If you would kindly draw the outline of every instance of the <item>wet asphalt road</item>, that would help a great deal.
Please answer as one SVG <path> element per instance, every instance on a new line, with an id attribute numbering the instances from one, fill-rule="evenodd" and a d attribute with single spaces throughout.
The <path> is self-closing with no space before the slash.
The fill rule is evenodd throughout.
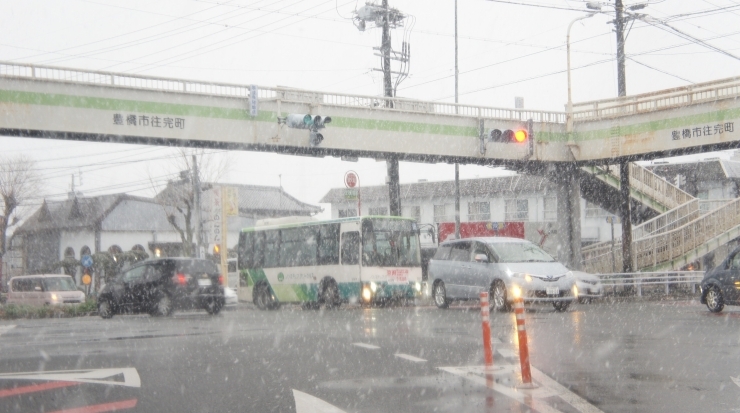
<path id="1" fill-rule="evenodd" d="M 695 301 L 607 303 L 575 306 L 564 314 L 545 306 L 528 309 L 527 318 L 532 365 L 589 403 L 574 403 L 567 395 L 545 397 L 536 402 L 516 397 L 528 391 L 510 389 L 518 378 L 499 374 L 496 378 L 502 387 L 492 390 L 472 374 L 452 374 L 447 367 L 480 366 L 483 362 L 480 316 L 476 307 L 455 307 L 444 311 L 429 307 L 372 309 L 346 308 L 336 311 L 308 311 L 287 307 L 271 312 L 259 312 L 245 306 L 212 318 L 203 313 L 180 313 L 168 319 L 145 316 L 115 316 L 111 321 L 93 317 L 50 320 L 20 320 L 0 323 L 0 412 L 68 411 L 78 413 L 110 411 L 163 412 L 295 412 L 317 411 L 326 402 L 345 412 L 584 412 L 740 412 L 740 388 L 730 378 L 740 376 L 740 309 L 728 307 L 723 314 L 713 315 Z M 496 368 L 518 371 L 513 313 L 491 315 Z M 20 372 L 38 375 L 21 379 L 8 374 Z"/>

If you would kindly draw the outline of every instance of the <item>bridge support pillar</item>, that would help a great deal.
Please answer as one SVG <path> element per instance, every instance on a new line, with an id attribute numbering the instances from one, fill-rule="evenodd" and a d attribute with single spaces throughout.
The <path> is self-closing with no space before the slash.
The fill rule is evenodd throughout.
<path id="1" fill-rule="evenodd" d="M 581 266 L 581 224 L 580 203 L 581 195 L 579 174 L 575 165 L 565 164 L 555 166 L 554 174 L 551 179 L 557 184 L 557 206 L 558 236 L 560 241 L 559 260 L 573 270 L 579 270 Z"/>
<path id="2" fill-rule="evenodd" d="M 386 158 L 387 170 L 387 180 L 389 192 L 389 214 L 392 216 L 401 216 L 400 182 L 399 171 L 399 161 L 397 157 L 393 156 L 389 156 Z"/>

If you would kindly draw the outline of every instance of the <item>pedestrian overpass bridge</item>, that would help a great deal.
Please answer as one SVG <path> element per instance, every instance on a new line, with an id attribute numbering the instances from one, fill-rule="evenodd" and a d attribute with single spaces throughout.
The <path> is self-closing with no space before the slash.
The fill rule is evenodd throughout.
<path id="1" fill-rule="evenodd" d="M 512 109 L 269 87 L 215 83 L 4 62 L 0 62 L 0 131 L 3 135 L 192 146 L 213 146 L 237 149 L 322 155 L 355 155 L 381 158 L 388 153 L 403 159 L 432 162 L 450 161 L 517 165 L 526 162 L 560 162 L 601 163 L 623 158 L 640 159 L 648 157 L 740 146 L 740 77 L 629 97 L 574 104 L 572 133 L 566 130 L 566 113 Z M 331 116 L 332 122 L 322 132 L 325 140 L 315 147 L 309 145 L 309 131 L 289 128 L 277 120 L 291 113 Z M 532 134 L 526 144 L 492 142 L 487 137 L 490 129 L 514 129 L 527 127 L 530 120 Z M 250 111 L 254 102 L 256 113 Z"/>
<path id="2" fill-rule="evenodd" d="M 663 156 L 740 147 L 740 77 L 632 96 L 574 104 L 572 113 L 558 112 L 522 110 L 282 88 L 218 83 L 5 62 L 0 61 L 0 135 L 59 139 L 220 148 L 322 156 L 354 156 L 395 159 L 395 180 L 397 188 L 397 160 L 503 165 L 514 169 L 559 175 L 558 165 L 579 165 L 574 175 L 585 172 L 615 188 L 620 188 L 619 176 L 607 164 Z M 659 215 L 636 229 L 630 260 L 638 268 L 662 268 L 687 262 L 713 246 L 740 236 L 740 203 L 730 203 L 708 217 L 698 214 L 697 202 L 670 185 L 631 164 L 628 180 L 631 189 L 622 195 L 644 203 Z M 612 254 L 613 246 L 599 245 L 584 251 L 586 260 L 581 262 L 579 224 L 564 221 L 570 238 L 563 242 L 576 252 L 566 261 L 598 270 Z M 293 129 L 278 120 L 289 114 L 308 114 L 332 117 L 332 122 L 321 131 L 325 139 L 318 145 L 310 145 L 308 129 Z M 495 142 L 488 138 L 490 129 L 529 129 L 530 137 L 524 144 Z M 579 194 L 571 191 L 580 178 L 562 183 L 557 198 L 570 199 L 558 212 L 573 217 Z"/>

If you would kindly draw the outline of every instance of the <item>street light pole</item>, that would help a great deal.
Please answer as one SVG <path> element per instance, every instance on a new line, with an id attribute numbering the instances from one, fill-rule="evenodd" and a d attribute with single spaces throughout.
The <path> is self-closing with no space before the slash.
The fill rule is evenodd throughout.
<path id="1" fill-rule="evenodd" d="M 566 124 L 567 132 L 570 133 L 573 131 L 573 112 L 572 95 L 571 72 L 570 42 L 570 32 L 573 24 L 579 21 L 592 17 L 595 13 L 590 13 L 586 15 L 575 19 L 571 21 L 568 27 L 566 40 L 567 62 L 567 82 L 568 86 L 567 95 L 567 122 Z"/>
<path id="2" fill-rule="evenodd" d="M 455 238 L 460 239 L 460 197 L 459 174 L 459 165 L 456 161 L 455 166 Z M 455 9 L 454 13 L 455 21 L 454 27 L 455 31 L 454 35 L 455 43 L 455 103 L 458 104 L 458 77 L 459 73 L 458 66 L 458 39 L 457 4 L 457 0 L 454 1 Z M 457 105 L 455 108 L 457 114 Z"/>

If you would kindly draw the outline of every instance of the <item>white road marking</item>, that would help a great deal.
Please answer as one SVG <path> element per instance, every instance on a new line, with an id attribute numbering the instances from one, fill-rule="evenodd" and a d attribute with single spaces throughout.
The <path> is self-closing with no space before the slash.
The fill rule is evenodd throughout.
<path id="1" fill-rule="evenodd" d="M 730 376 L 730 377 L 735 384 L 739 387 L 740 387 L 740 376 L 737 378 Z"/>
<path id="2" fill-rule="evenodd" d="M 0 325 L 0 335 L 1 335 L 8 332 L 16 327 L 16 325 Z"/>
<path id="3" fill-rule="evenodd" d="M 530 390 L 518 389 L 496 382 L 488 383 L 485 377 L 485 366 L 473 366 L 471 367 L 440 367 L 441 370 L 457 375 L 490 388 L 521 403 L 526 405 L 532 409 L 542 413 L 561 413 L 560 411 L 547 404 L 542 400 L 554 396 L 558 396 L 582 413 L 603 413 L 603 412 L 543 373 L 536 368 L 531 367 L 534 383 L 540 387 Z M 497 365 L 492 375 L 497 376 L 509 376 L 516 380 L 519 367 L 515 365 Z"/>
<path id="4" fill-rule="evenodd" d="M 10 373 L 0 374 L 0 380 L 34 380 L 57 381 L 62 381 L 99 384 L 114 385 L 137 388 L 141 387 L 141 381 L 136 368 L 111 368 L 109 369 L 71 370 Z M 123 381 L 105 380 L 118 375 L 123 375 Z"/>
<path id="5" fill-rule="evenodd" d="M 380 347 L 378 346 L 373 345 L 364 343 L 352 343 L 352 345 L 363 348 L 375 350 L 380 349 Z"/>
<path id="6" fill-rule="evenodd" d="M 316 397 L 300 391 L 293 389 L 293 393 L 296 407 L 296 413 L 345 413 L 344 411 Z"/>
<path id="7" fill-rule="evenodd" d="M 505 348 L 497 348 L 496 351 L 504 357 L 509 358 L 518 358 L 518 354 L 513 350 Z"/>
<path id="8" fill-rule="evenodd" d="M 401 353 L 398 353 L 393 355 L 397 356 L 396 357 L 419 363 L 426 362 L 427 362 L 427 360 L 410 355 Z"/>

